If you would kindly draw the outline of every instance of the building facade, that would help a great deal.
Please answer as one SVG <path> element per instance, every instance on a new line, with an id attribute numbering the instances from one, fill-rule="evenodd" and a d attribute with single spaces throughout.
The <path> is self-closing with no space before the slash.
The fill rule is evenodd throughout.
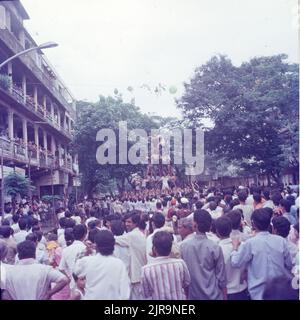
<path id="1" fill-rule="evenodd" d="M 69 192 L 73 184 L 73 179 L 78 172 L 77 157 L 71 155 L 69 145 L 72 140 L 74 124 L 76 115 L 76 101 L 57 73 L 46 58 L 41 50 L 34 50 L 13 60 L 1 68 L 0 73 L 0 150 L 3 156 L 4 166 L 23 173 L 30 177 L 36 187 L 36 194 L 40 196 L 53 194 L 65 195 Z M 23 25 L 23 21 L 30 18 L 20 1 L 0 1 L 0 63 L 19 52 L 37 45 Z"/>

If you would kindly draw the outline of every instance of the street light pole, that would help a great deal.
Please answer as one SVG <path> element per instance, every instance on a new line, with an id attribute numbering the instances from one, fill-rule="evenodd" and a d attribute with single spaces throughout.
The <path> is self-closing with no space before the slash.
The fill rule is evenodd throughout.
<path id="1" fill-rule="evenodd" d="M 0 64 L 0 69 L 9 62 L 14 59 L 20 56 L 32 51 L 41 49 L 45 49 L 54 47 L 58 46 L 58 44 L 54 42 L 49 42 L 42 44 L 38 46 L 27 49 L 20 52 L 9 58 Z"/>

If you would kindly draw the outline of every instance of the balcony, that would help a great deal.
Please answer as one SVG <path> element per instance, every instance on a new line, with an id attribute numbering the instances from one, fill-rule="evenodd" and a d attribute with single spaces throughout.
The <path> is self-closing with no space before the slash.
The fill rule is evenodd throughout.
<path id="1" fill-rule="evenodd" d="M 42 71 L 34 60 L 30 55 L 19 56 L 19 59 L 32 73 L 51 94 L 60 105 L 64 108 L 71 114 L 74 119 L 75 117 L 75 110 L 70 106 L 68 102 L 55 86 L 52 79 Z M 7 29 L 0 29 L 0 40 L 15 54 L 23 50 L 24 49 L 18 39 L 14 35 L 14 34 Z"/>
<path id="2" fill-rule="evenodd" d="M 57 130 L 66 137 L 71 140 L 73 138 L 72 134 L 63 128 L 61 128 L 56 120 L 52 118 L 51 114 L 49 112 L 45 111 L 44 106 L 43 106 L 39 104 L 35 105 L 35 102 L 32 96 L 28 95 L 24 95 L 23 90 L 19 87 L 17 85 L 13 84 L 12 88 L 8 90 L 5 90 L 0 87 L 0 93 L 4 92 L 19 103 L 24 108 L 34 113 L 38 116 L 39 120 L 39 121 L 43 121 L 50 125 L 50 126 L 56 130 Z"/>
<path id="3" fill-rule="evenodd" d="M 72 165 L 72 159 L 61 159 L 58 162 L 58 158 L 52 155 L 50 151 L 46 151 L 40 150 L 38 151 L 35 146 L 29 143 L 26 151 L 26 147 L 21 143 L 15 141 L 11 142 L 7 137 L 1 136 L 0 139 L 0 149 L 4 148 L 3 149 L 3 155 L 5 159 L 21 163 L 28 165 L 29 164 L 40 168 L 51 169 L 61 169 L 69 173 L 73 174 Z M 27 155 L 25 154 L 27 150 Z"/>

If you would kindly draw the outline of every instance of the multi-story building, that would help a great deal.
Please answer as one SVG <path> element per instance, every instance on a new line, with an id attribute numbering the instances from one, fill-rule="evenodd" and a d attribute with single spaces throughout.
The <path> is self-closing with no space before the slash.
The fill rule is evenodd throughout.
<path id="1" fill-rule="evenodd" d="M 77 160 L 72 157 L 69 151 L 69 145 L 72 140 L 76 104 L 74 98 L 57 73 L 47 60 L 41 50 L 34 50 L 13 60 L 1 68 L 0 73 L 0 154 L 2 145 L 4 164 L 5 168 L 13 168 L 30 176 L 36 188 L 36 193 L 40 196 L 47 194 L 51 195 L 54 188 L 54 194 L 66 194 L 73 183 L 73 178 L 77 170 Z M 19 52 L 37 45 L 23 25 L 23 21 L 30 18 L 20 1 L 0 1 L 0 63 Z"/>

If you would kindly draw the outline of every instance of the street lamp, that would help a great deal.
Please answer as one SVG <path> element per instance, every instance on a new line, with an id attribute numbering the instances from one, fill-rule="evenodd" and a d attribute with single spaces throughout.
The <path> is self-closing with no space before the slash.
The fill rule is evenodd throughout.
<path id="1" fill-rule="evenodd" d="M 47 42 L 37 46 L 33 47 L 22 51 L 9 58 L 0 64 L 0 69 L 9 62 L 14 59 L 29 52 L 36 50 L 51 48 L 59 46 L 58 45 L 58 44 L 54 42 Z"/>

